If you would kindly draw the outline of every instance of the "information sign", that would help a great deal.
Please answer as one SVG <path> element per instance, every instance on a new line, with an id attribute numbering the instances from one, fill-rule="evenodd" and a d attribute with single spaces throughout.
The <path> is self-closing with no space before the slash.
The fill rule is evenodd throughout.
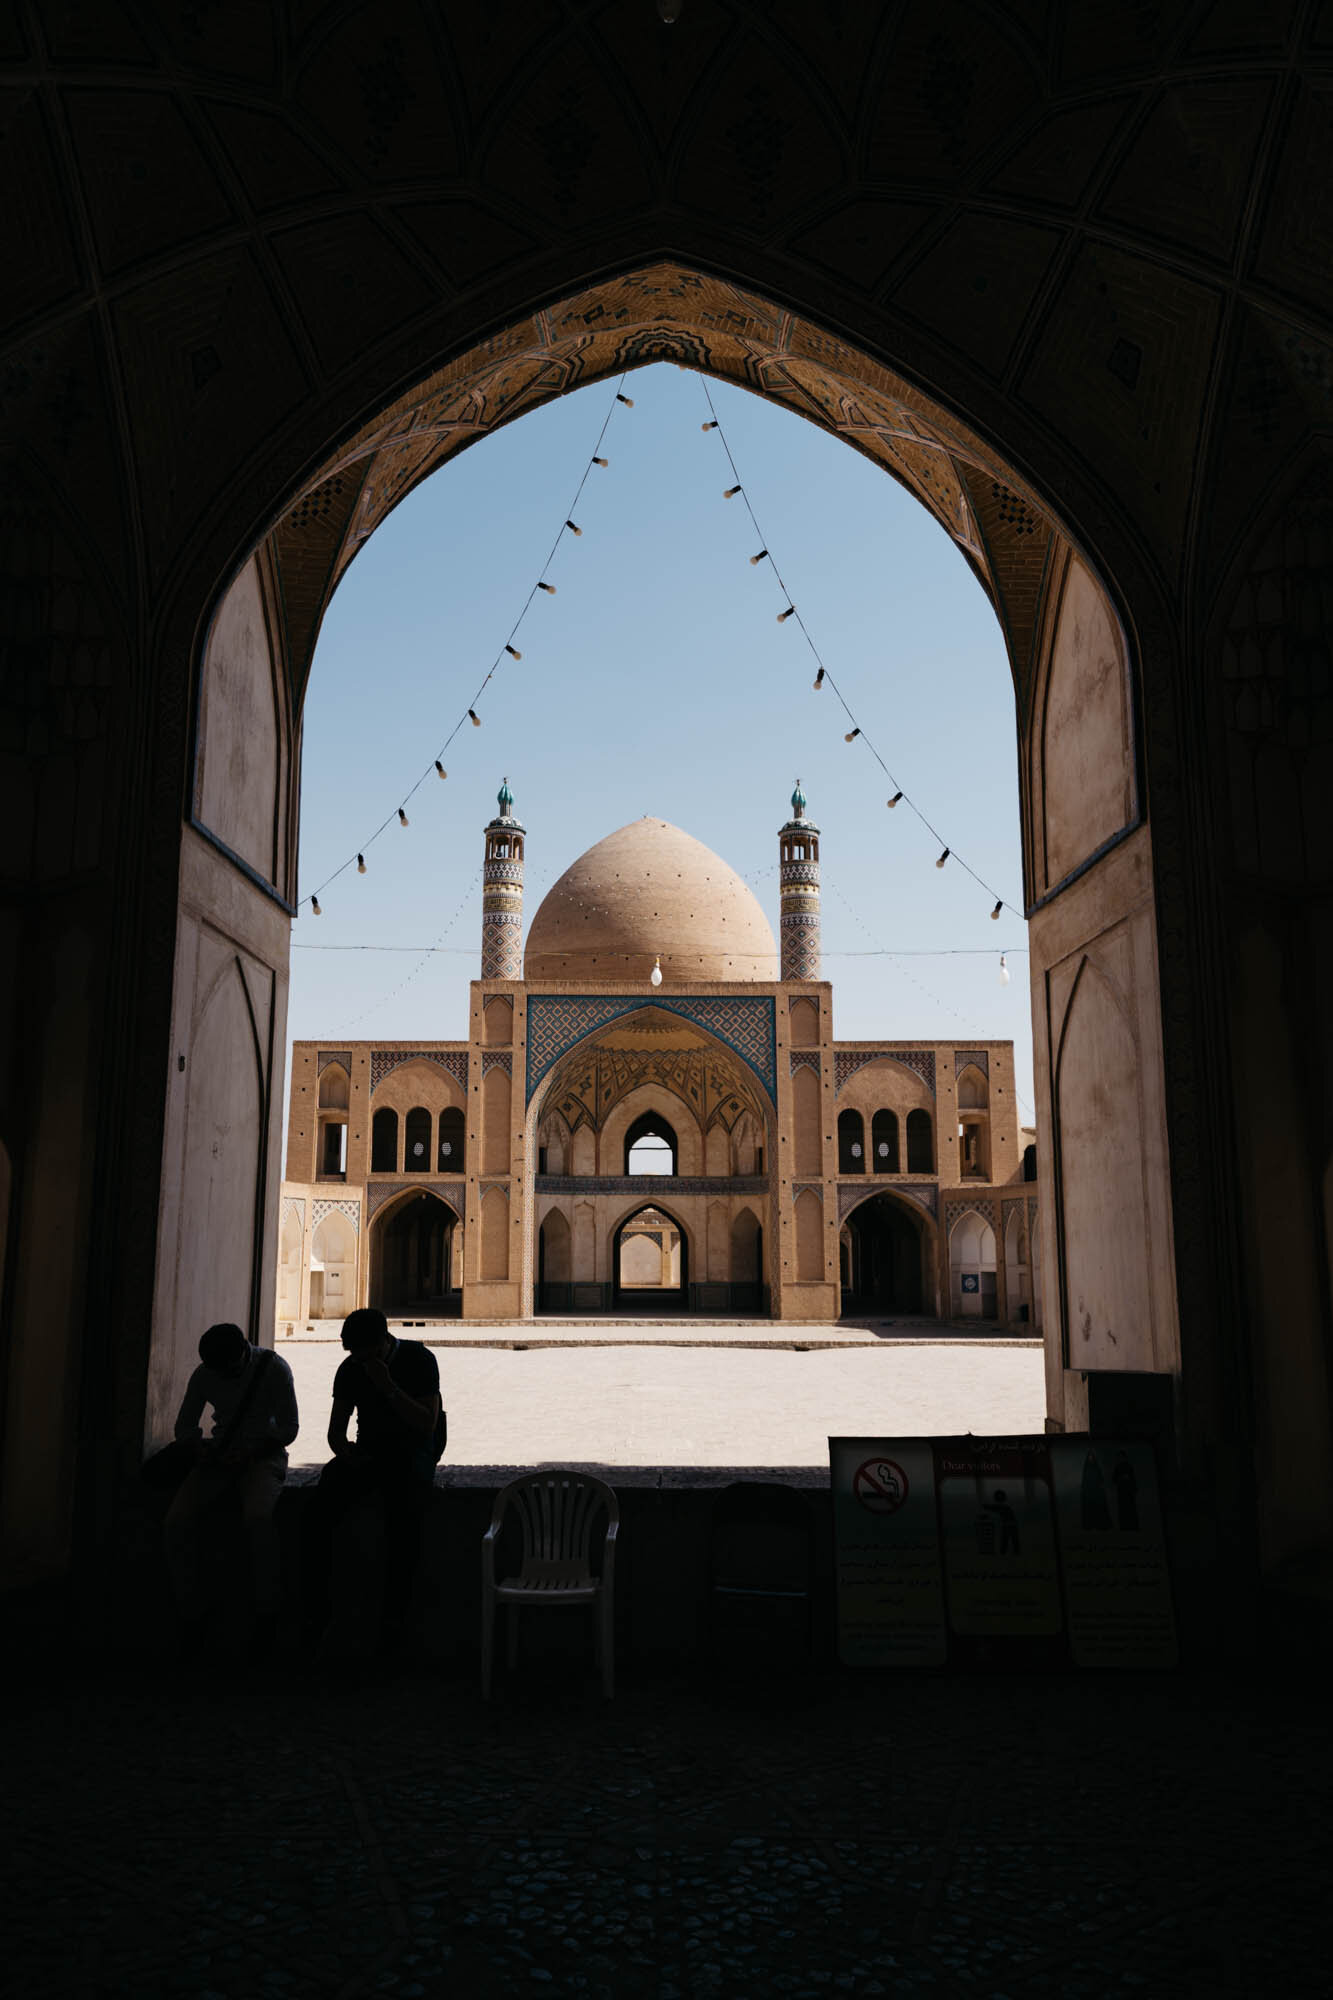
<path id="1" fill-rule="evenodd" d="M 838 1649 L 843 1664 L 868 1666 L 931 1666 L 945 1663 L 947 1652 L 932 1448 L 927 1440 L 829 1439 L 836 1544 Z"/>
<path id="2" fill-rule="evenodd" d="M 1165 1540 L 1161 1520 L 1154 1454 L 1148 1443 L 1057 1436 L 1049 1442 L 1071 1658 L 1076 1666 L 1094 1668 L 1166 1668 L 1177 1664 L 1177 1648 Z"/>
<path id="3" fill-rule="evenodd" d="M 967 1438 L 937 1442 L 934 1448 L 949 1627 L 952 1633 L 967 1641 L 1048 1641 L 1059 1637 L 1063 1625 L 1059 1570 L 1052 1513 L 1049 1460 L 1044 1441 L 1018 1439 L 984 1440 Z"/>

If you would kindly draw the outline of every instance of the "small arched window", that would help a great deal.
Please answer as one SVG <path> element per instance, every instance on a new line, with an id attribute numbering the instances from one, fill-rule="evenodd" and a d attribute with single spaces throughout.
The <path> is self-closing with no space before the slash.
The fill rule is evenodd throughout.
<path id="1" fill-rule="evenodd" d="M 872 1151 L 873 1171 L 877 1173 L 898 1173 L 900 1168 L 899 1129 L 897 1115 L 892 1110 L 880 1109 L 874 1113 L 872 1124 Z"/>
<path id="2" fill-rule="evenodd" d="M 393 1172 L 397 1170 L 398 1134 L 398 1115 L 396 1111 L 386 1107 L 375 1112 L 372 1123 L 372 1151 L 371 1172 Z"/>
<path id="3" fill-rule="evenodd" d="M 438 1132 L 437 1170 L 442 1173 L 461 1173 L 464 1169 L 465 1120 L 463 1112 L 457 1108 L 447 1108 L 440 1113 Z"/>
<path id="4" fill-rule="evenodd" d="M 844 1175 L 864 1173 L 866 1169 L 864 1153 L 864 1122 L 860 1112 L 848 1108 L 838 1115 L 838 1137 L 839 1173 Z"/>
<path id="5" fill-rule="evenodd" d="M 423 1107 L 416 1107 L 408 1112 L 405 1123 L 405 1141 L 404 1166 L 406 1171 L 429 1172 L 431 1168 L 431 1113 Z"/>
<path id="6" fill-rule="evenodd" d="M 636 1118 L 625 1133 L 625 1175 L 645 1174 L 676 1175 L 678 1158 L 677 1137 L 672 1126 L 660 1113 L 649 1111 Z"/>
<path id="7" fill-rule="evenodd" d="M 1037 1151 L 1035 1143 L 1025 1146 L 1023 1153 L 1023 1178 L 1025 1182 L 1035 1182 L 1037 1178 Z"/>
<path id="8" fill-rule="evenodd" d="M 930 1173 L 935 1170 L 932 1123 L 929 1113 L 922 1108 L 909 1113 L 906 1121 L 907 1169 L 908 1173 Z"/>

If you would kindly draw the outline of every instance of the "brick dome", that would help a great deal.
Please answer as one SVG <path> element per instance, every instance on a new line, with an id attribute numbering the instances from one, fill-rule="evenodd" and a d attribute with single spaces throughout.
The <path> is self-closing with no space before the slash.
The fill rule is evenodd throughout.
<path id="1" fill-rule="evenodd" d="M 549 891 L 532 920 L 525 953 L 524 977 L 533 982 L 643 981 L 647 985 L 655 960 L 660 957 L 664 988 L 706 981 L 776 981 L 780 962 L 771 927 L 753 893 L 728 864 L 696 839 L 666 821 L 645 817 L 607 836 L 581 855 Z"/>

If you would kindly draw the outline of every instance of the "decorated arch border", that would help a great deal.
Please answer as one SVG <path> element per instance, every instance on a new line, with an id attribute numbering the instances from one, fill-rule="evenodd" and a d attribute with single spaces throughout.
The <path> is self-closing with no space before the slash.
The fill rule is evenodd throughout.
<path id="1" fill-rule="evenodd" d="M 434 1051 L 427 1049 L 395 1051 L 373 1051 L 371 1057 L 371 1093 L 396 1068 L 411 1061 L 423 1060 L 437 1065 L 450 1074 L 465 1093 L 467 1088 L 468 1050 Z"/>
<path id="2" fill-rule="evenodd" d="M 839 1218 L 840 1224 L 858 1206 L 882 1193 L 890 1193 L 910 1201 L 924 1210 L 935 1220 L 938 1215 L 938 1190 L 936 1186 L 912 1185 L 881 1179 L 878 1186 L 851 1186 L 839 1184 Z"/>
<path id="3" fill-rule="evenodd" d="M 442 1186 L 435 1180 L 420 1176 L 410 1182 L 386 1183 L 373 1183 L 369 1188 L 367 1206 L 368 1219 L 395 1197 L 407 1192 L 424 1192 L 434 1195 L 452 1209 L 460 1223 L 464 1218 L 465 1189 Z"/>
<path id="4" fill-rule="evenodd" d="M 537 1088 L 554 1064 L 579 1041 L 616 1018 L 651 1007 L 692 1021 L 736 1053 L 758 1077 L 771 1101 L 776 1100 L 776 1041 L 774 1000 L 769 996 L 673 998 L 653 994 L 627 995 L 600 999 L 576 996 L 532 996 L 527 1005 L 526 1101 L 530 1102 Z"/>
<path id="5" fill-rule="evenodd" d="M 936 1058 L 933 1050 L 882 1048 L 835 1051 L 835 1090 L 839 1092 L 857 1071 L 868 1064 L 886 1060 L 899 1063 L 914 1073 L 924 1082 L 932 1097 L 936 1097 Z"/>
<path id="6" fill-rule="evenodd" d="M 359 1198 L 317 1198 L 314 1202 L 312 1222 L 312 1228 L 317 1228 L 329 1213 L 335 1211 L 343 1213 L 350 1221 L 355 1232 L 359 1233 L 361 1205 Z"/>

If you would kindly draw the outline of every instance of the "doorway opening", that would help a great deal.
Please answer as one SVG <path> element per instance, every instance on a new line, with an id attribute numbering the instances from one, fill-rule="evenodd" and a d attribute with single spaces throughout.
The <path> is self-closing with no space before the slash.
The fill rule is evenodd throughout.
<path id="1" fill-rule="evenodd" d="M 902 1202 L 885 1191 L 866 1199 L 850 1212 L 841 1230 L 840 1255 L 843 1315 L 860 1316 L 879 1314 L 934 1316 L 925 1278 L 927 1238 L 924 1214 L 919 1223 Z"/>
<path id="2" fill-rule="evenodd" d="M 372 1222 L 369 1300 L 391 1319 L 456 1317 L 461 1309 L 460 1272 L 456 1272 L 453 1250 L 457 1219 L 452 1209 L 435 1195 L 425 1191 L 404 1196 L 383 1210 Z"/>
<path id="3" fill-rule="evenodd" d="M 617 1311 L 680 1313 L 688 1308 L 688 1241 L 682 1228 L 667 1211 L 650 1203 L 626 1218 L 615 1231 L 612 1248 L 614 1301 Z"/>

